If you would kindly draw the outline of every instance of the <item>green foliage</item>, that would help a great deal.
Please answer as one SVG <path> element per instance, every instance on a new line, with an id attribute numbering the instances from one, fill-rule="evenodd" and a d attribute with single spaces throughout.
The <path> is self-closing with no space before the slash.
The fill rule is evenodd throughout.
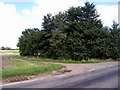
<path id="1" fill-rule="evenodd" d="M 103 27 L 103 25 L 100 19 L 98 19 L 99 15 L 98 15 L 94 5 L 93 3 L 91 4 L 88 2 L 86 2 L 84 7 L 72 7 L 67 10 L 68 11 L 62 12 L 61 12 L 53 16 L 51 15 L 53 14 L 48 14 L 42 19 L 44 20 L 42 24 L 42 30 L 34 29 L 26 29 L 26 30 L 22 32 L 22 36 L 19 39 L 18 48 L 19 46 L 20 51 L 20 55 L 25 56 L 33 56 L 46 58 L 59 59 L 70 59 L 78 61 L 92 59 L 90 58 L 106 59 L 111 58 L 115 59 L 120 57 L 120 29 L 117 28 L 117 25 L 114 21 L 112 28 Z"/>

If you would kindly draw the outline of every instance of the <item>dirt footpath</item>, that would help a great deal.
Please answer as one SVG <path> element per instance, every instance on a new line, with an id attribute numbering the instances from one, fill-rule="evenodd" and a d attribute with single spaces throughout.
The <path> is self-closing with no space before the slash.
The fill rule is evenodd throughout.
<path id="1" fill-rule="evenodd" d="M 56 64 L 60 64 L 66 66 L 66 68 L 62 70 L 70 70 L 72 71 L 66 74 L 73 74 L 82 73 L 90 71 L 98 70 L 104 68 L 110 67 L 115 65 L 119 65 L 118 64 L 117 60 L 116 62 L 110 62 L 98 63 L 84 64 L 71 64 L 57 63 L 53 63 Z M 45 62 L 48 63 L 50 62 Z"/>

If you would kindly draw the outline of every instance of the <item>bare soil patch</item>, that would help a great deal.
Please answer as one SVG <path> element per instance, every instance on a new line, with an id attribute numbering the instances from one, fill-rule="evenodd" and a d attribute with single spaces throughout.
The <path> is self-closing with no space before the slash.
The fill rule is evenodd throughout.
<path id="1" fill-rule="evenodd" d="M 0 69 L 10 68 L 17 67 L 14 65 L 10 64 L 10 61 L 13 61 L 15 59 L 8 57 L 11 55 L 5 53 L 18 52 L 18 50 L 0 50 Z"/>
<path id="2" fill-rule="evenodd" d="M 10 57 L 8 56 L 10 55 L 2 55 L 2 69 L 11 68 L 15 68 L 16 66 L 12 64 L 10 64 L 11 61 L 15 61 L 16 60 Z"/>

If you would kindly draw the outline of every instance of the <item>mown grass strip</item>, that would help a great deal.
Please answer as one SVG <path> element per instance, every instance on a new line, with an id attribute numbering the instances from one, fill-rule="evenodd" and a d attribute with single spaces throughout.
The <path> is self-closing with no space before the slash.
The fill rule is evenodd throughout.
<path id="1" fill-rule="evenodd" d="M 39 74 L 46 73 L 56 70 L 58 70 L 64 67 L 64 66 L 56 64 L 49 64 L 39 63 L 41 62 L 37 63 L 27 62 L 28 61 L 24 62 L 16 61 L 11 63 L 14 64 L 18 66 L 19 67 L 13 68 L 3 69 L 2 72 L 2 78 L 5 78 L 19 76 L 28 76 L 35 75 Z M 23 66 L 21 65 L 24 64 Z"/>
<path id="2" fill-rule="evenodd" d="M 99 60 L 95 59 L 97 60 L 93 59 L 95 60 L 80 61 L 66 60 L 58 60 L 50 59 L 36 58 L 28 57 L 16 56 L 17 58 L 29 61 L 35 61 L 44 62 L 48 62 L 61 63 L 71 63 L 72 65 L 72 63 L 76 64 L 80 64 L 91 63 L 96 63 L 107 62 L 120 61 L 120 59 L 115 60 L 111 59 L 103 60 Z"/>

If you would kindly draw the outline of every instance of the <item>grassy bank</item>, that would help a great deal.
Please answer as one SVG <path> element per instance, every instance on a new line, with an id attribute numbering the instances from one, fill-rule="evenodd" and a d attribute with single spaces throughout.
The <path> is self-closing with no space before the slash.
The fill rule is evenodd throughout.
<path id="1" fill-rule="evenodd" d="M 25 62 L 21 61 L 14 61 L 10 63 L 16 65 L 16 68 L 12 68 L 4 69 L 2 71 L 2 78 L 5 78 L 17 76 L 28 76 L 35 75 L 39 74 L 46 73 L 56 70 L 58 70 L 64 67 L 64 66 L 56 64 L 47 64 L 38 62 L 26 61 Z"/>

